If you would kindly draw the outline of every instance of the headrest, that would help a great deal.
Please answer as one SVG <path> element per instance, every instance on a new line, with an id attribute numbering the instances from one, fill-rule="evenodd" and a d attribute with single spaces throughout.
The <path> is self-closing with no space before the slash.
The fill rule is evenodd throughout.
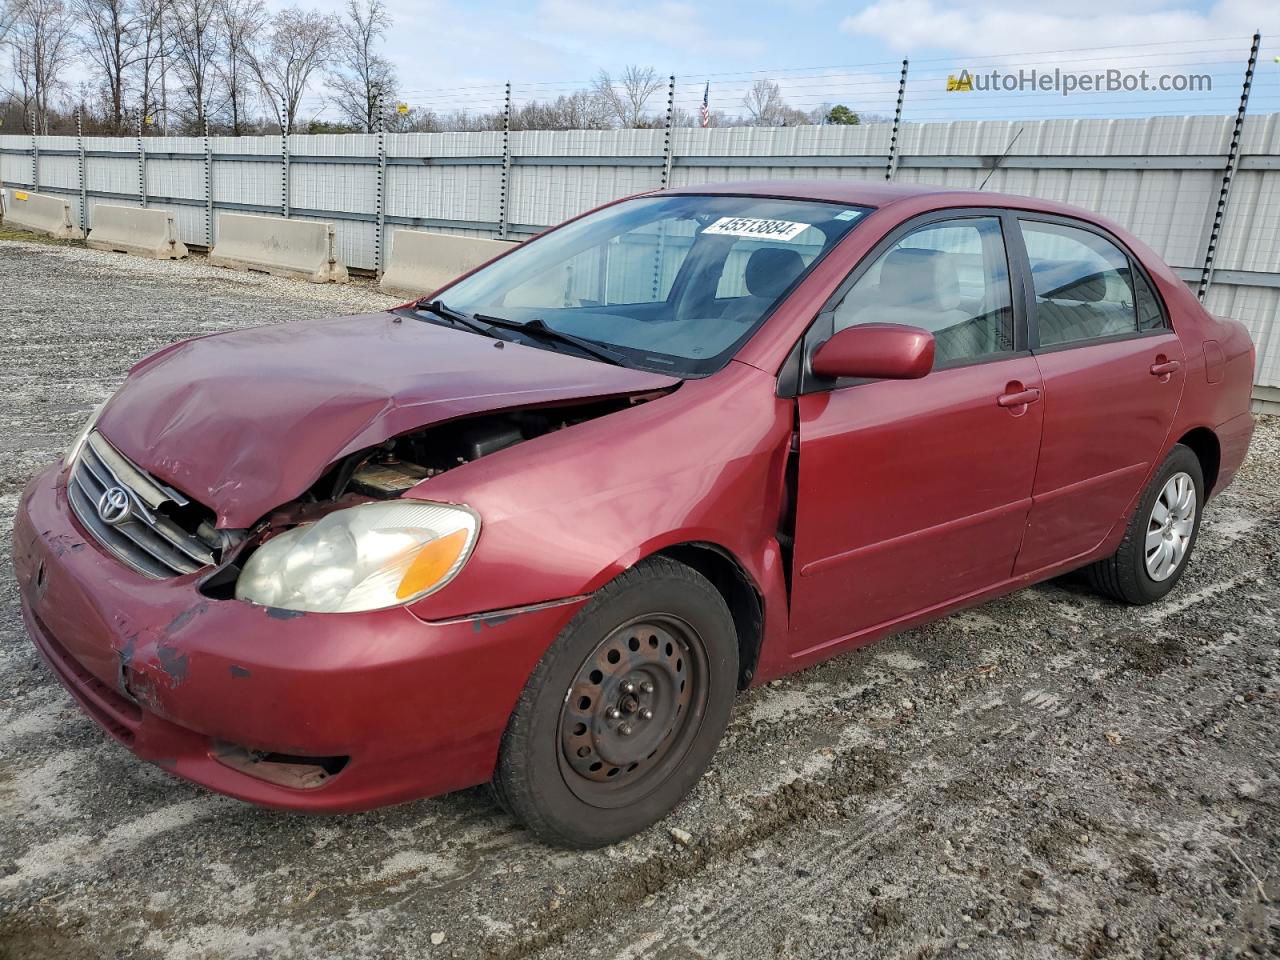
<path id="1" fill-rule="evenodd" d="M 1095 265 L 1083 260 L 1041 260 L 1034 263 L 1032 270 L 1038 295 L 1043 298 L 1087 302 L 1097 302 L 1106 299 L 1107 286 L 1105 277 Z"/>
<path id="2" fill-rule="evenodd" d="M 753 296 L 770 300 L 774 300 L 786 290 L 805 269 L 804 261 L 797 251 L 767 246 L 752 252 L 745 267 L 744 279 L 747 290 Z"/>
<path id="3" fill-rule="evenodd" d="M 887 255 L 881 267 L 879 286 L 880 297 L 884 305 L 943 311 L 955 309 L 959 305 L 961 298 L 958 275 L 950 255 L 943 251 L 912 248 L 896 248 Z"/>

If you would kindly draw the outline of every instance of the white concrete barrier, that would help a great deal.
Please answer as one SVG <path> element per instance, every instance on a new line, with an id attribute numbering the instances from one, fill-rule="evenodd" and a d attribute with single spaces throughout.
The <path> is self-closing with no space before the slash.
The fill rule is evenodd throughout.
<path id="1" fill-rule="evenodd" d="M 420 297 L 433 292 L 452 280 L 479 265 L 509 250 L 515 245 L 511 242 L 397 229 L 394 233 L 388 267 L 380 282 L 380 288 L 385 292 L 396 295 Z"/>
<path id="2" fill-rule="evenodd" d="M 211 264 L 244 271 L 254 271 L 295 278 L 317 283 L 346 283 L 349 279 L 347 267 L 337 258 L 333 223 L 236 214 L 219 214 L 216 242 L 208 257 Z"/>
<path id="3" fill-rule="evenodd" d="M 188 249 L 178 238 L 174 215 L 171 211 L 117 205 L 95 204 L 93 208 L 92 225 L 87 241 L 88 247 L 158 259 L 180 259 L 188 256 Z"/>
<path id="4" fill-rule="evenodd" d="M 83 239 L 83 232 L 72 222 L 70 202 L 63 198 L 14 189 L 5 190 L 4 205 L 4 223 L 9 226 L 62 239 Z"/>

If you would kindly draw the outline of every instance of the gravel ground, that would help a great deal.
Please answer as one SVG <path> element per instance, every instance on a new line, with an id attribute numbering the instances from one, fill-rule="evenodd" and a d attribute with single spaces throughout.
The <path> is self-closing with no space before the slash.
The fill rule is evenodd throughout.
<path id="1" fill-rule="evenodd" d="M 777 957 L 991 958 L 1280 956 L 1280 654 L 1277 650 L 1280 421 L 1262 420 L 1245 472 L 1209 509 L 1196 556 L 1173 597 L 1141 611 L 1100 602 L 1071 580 L 1042 585 L 881 643 L 743 696 L 710 773 L 670 820 L 610 850 L 574 854 L 540 847 L 477 790 L 347 818 L 312 818 L 252 808 L 170 778 L 106 739 L 47 674 L 23 634 L 7 551 L 0 563 L 0 957 L 26 960 L 459 957 L 742 958 Z M 85 250 L 0 242 L 1 390 L 0 524 L 6 536 L 24 479 L 58 454 L 92 405 L 109 394 L 134 359 L 174 339 L 229 327 L 382 307 L 392 302 L 364 286 L 322 288 L 184 264 L 158 264 Z"/>

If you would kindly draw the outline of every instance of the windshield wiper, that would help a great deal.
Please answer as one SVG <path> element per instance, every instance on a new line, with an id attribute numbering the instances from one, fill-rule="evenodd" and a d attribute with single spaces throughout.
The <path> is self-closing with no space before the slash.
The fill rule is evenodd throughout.
<path id="1" fill-rule="evenodd" d="M 450 307 L 440 300 L 435 300 L 418 304 L 415 309 L 422 312 L 430 313 L 479 334 L 510 342 L 511 338 L 496 331 L 493 324 L 486 318 L 474 317 L 463 312 Z"/>
<path id="2" fill-rule="evenodd" d="M 487 323 L 494 327 L 498 327 L 526 333 L 531 336 L 563 343 L 573 346 L 597 359 L 616 365 L 626 365 L 627 358 L 622 354 L 594 341 L 552 328 L 539 317 L 523 322 L 482 314 L 475 314 L 474 319 Z"/>

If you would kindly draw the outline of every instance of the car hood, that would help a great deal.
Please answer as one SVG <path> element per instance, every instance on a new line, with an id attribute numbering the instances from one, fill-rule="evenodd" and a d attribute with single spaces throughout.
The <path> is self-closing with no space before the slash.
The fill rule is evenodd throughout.
<path id="1" fill-rule="evenodd" d="M 216 511 L 220 527 L 246 528 L 274 508 L 303 494 L 338 458 L 405 432 L 462 416 L 490 411 L 669 388 L 677 379 L 513 343 L 384 312 L 332 320 L 280 324 L 187 340 L 139 362 L 104 410 L 97 427 L 122 453 L 161 479 Z"/>

